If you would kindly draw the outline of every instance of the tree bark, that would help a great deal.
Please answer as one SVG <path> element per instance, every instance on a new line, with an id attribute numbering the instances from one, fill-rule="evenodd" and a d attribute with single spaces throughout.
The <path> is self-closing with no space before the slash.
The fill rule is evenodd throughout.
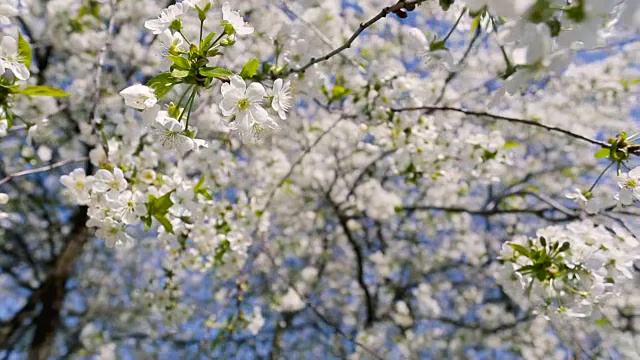
<path id="1" fill-rule="evenodd" d="M 85 224 L 87 220 L 87 207 L 81 207 L 72 219 L 73 229 L 64 248 L 56 260 L 53 268 L 39 290 L 41 307 L 39 314 L 34 318 L 33 323 L 35 329 L 28 356 L 30 360 L 46 360 L 50 356 L 57 330 L 61 321 L 61 312 L 66 294 L 66 284 L 73 272 L 77 259 L 81 256 L 83 248 L 89 238 L 88 230 Z"/>

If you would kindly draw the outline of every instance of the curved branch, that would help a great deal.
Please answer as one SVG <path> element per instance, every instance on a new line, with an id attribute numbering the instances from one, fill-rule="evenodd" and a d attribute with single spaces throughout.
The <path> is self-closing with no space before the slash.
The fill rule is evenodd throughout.
<path id="1" fill-rule="evenodd" d="M 309 62 L 302 66 L 295 68 L 289 70 L 279 75 L 285 77 L 294 73 L 303 73 L 310 67 L 318 63 L 326 61 L 345 50 L 351 47 L 352 43 L 359 37 L 362 32 L 380 20 L 384 18 L 389 14 L 402 10 L 408 7 L 416 6 L 426 1 L 427 0 L 399 0 L 396 4 L 384 8 L 375 16 L 366 22 L 361 24 L 358 28 L 344 44 L 324 55 L 318 58 L 311 58 Z"/>
<path id="2" fill-rule="evenodd" d="M 442 112 L 447 111 L 456 112 L 471 116 L 486 117 L 490 118 L 494 120 L 503 121 L 514 123 L 524 124 L 544 129 L 548 131 L 560 133 L 605 148 L 609 148 L 612 146 L 605 142 L 593 139 L 556 126 L 547 125 L 531 120 L 523 119 L 512 117 L 494 114 L 486 112 L 466 110 L 461 108 L 446 106 L 430 106 L 425 106 L 400 108 L 391 108 L 392 112 L 397 113 L 407 111 L 424 111 L 428 114 L 438 111 Z"/>
<path id="3" fill-rule="evenodd" d="M 89 157 L 82 157 L 77 159 L 67 160 L 60 161 L 43 167 L 25 170 L 8 175 L 2 179 L 0 179 L 0 186 L 11 181 L 16 178 L 46 172 L 58 168 L 62 167 L 69 164 L 87 161 Z"/>

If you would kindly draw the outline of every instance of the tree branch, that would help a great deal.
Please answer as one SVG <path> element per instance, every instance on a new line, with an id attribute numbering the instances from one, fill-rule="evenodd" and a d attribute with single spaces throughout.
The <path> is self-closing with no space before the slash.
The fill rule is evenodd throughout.
<path id="1" fill-rule="evenodd" d="M 0 186 L 11 181 L 16 178 L 46 172 L 69 164 L 87 161 L 89 157 L 82 157 L 77 159 L 67 160 L 60 161 L 49 165 L 38 168 L 25 170 L 8 175 L 2 179 L 0 179 Z"/>
<path id="2" fill-rule="evenodd" d="M 366 22 L 361 24 L 358 28 L 344 44 L 324 55 L 318 58 L 311 58 L 309 62 L 302 66 L 290 69 L 279 76 L 285 77 L 294 73 L 303 73 L 310 67 L 318 63 L 328 60 L 334 56 L 351 47 L 352 43 L 359 37 L 362 32 L 380 20 L 384 18 L 389 14 L 399 11 L 408 7 L 419 5 L 428 0 L 412 0 L 408 1 L 404 0 L 400 0 L 396 4 L 384 8 L 375 16 Z"/>
<path id="3" fill-rule="evenodd" d="M 392 108 L 391 111 L 395 113 L 410 111 L 424 111 L 429 114 L 438 111 L 443 112 L 448 111 L 461 113 L 466 115 L 490 118 L 494 120 L 503 121 L 528 125 L 545 129 L 546 130 L 563 134 L 605 148 L 609 148 L 612 146 L 605 142 L 593 139 L 570 131 L 565 129 L 550 125 L 546 125 L 532 120 L 523 119 L 512 117 L 499 115 L 486 112 L 466 110 L 461 108 L 446 106 L 431 106 L 427 105 L 425 106 L 398 108 Z"/>

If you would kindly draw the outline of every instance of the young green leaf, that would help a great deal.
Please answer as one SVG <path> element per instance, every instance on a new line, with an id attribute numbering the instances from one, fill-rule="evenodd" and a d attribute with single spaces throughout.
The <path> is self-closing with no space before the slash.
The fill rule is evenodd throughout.
<path id="1" fill-rule="evenodd" d="M 173 69 L 171 72 L 171 75 L 176 78 L 183 78 L 188 76 L 189 75 L 189 71 L 177 69 Z"/>
<path id="2" fill-rule="evenodd" d="M 168 72 L 163 72 L 154 77 L 148 81 L 146 85 L 154 89 L 154 92 L 157 98 L 160 99 L 169 92 L 174 85 L 180 82 L 180 80 L 172 76 L 172 74 Z"/>
<path id="3" fill-rule="evenodd" d="M 170 207 L 174 204 L 173 203 L 170 197 L 175 190 L 169 192 L 158 198 L 150 194 L 146 205 L 149 216 L 151 216 L 157 220 L 165 229 L 168 233 L 173 233 L 173 228 L 171 223 L 166 216 Z"/>
<path id="4" fill-rule="evenodd" d="M 32 52 L 29 44 L 24 38 L 21 33 L 18 33 L 18 53 L 20 61 L 23 65 L 24 64 L 29 70 L 32 62 Z"/>
<path id="5" fill-rule="evenodd" d="M 175 67 L 182 70 L 189 70 L 191 66 L 190 65 L 189 61 L 184 57 L 175 55 L 168 55 L 167 58 L 173 62 Z"/>
<path id="6" fill-rule="evenodd" d="M 455 1 L 456 0 L 439 0 L 439 3 L 441 7 L 444 11 L 447 11 L 450 7 Z"/>
<path id="7" fill-rule="evenodd" d="M 212 78 L 229 78 L 234 75 L 234 73 L 226 69 L 222 68 L 202 68 L 199 72 L 201 75 Z"/>
<path id="8" fill-rule="evenodd" d="M 509 243 L 508 246 L 509 246 L 519 253 L 525 256 L 530 257 L 531 255 L 530 251 L 528 249 L 521 245 L 512 243 Z"/>
<path id="9" fill-rule="evenodd" d="M 250 60 L 244 65 L 242 70 L 241 71 L 240 75 L 243 79 L 247 79 L 253 77 L 257 72 L 259 65 L 259 60 L 255 58 Z"/>
<path id="10" fill-rule="evenodd" d="M 608 158 L 610 155 L 610 149 L 608 148 L 602 148 L 595 152 L 594 156 L 599 159 L 602 158 Z"/>
<path id="11" fill-rule="evenodd" d="M 30 96 L 39 96 L 60 97 L 67 97 L 71 95 L 71 94 L 59 89 L 46 86 L 29 86 L 22 89 L 19 93 Z"/>

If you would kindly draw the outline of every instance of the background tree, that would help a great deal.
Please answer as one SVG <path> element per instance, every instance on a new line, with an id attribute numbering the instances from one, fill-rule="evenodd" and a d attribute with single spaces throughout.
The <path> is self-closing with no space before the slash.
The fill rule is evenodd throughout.
<path id="1" fill-rule="evenodd" d="M 434 1 L 243 1 L 236 4 L 199 0 L 172 2 L 112 0 L 12 0 L 0 4 L 0 294 L 0 356 L 7 358 L 191 358 L 206 357 L 261 358 L 638 358 L 640 304 L 636 201 L 640 199 L 640 172 L 635 166 L 637 127 L 639 1 L 550 0 Z"/>

